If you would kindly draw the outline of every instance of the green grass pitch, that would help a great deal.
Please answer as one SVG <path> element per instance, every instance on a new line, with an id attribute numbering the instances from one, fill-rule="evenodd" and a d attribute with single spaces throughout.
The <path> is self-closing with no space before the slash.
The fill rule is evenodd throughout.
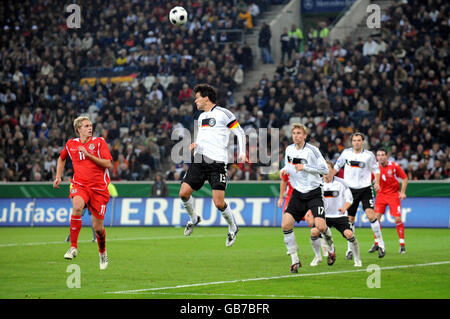
<path id="1" fill-rule="evenodd" d="M 183 236 L 183 228 L 155 227 L 107 227 L 107 247 L 110 263 L 106 271 L 100 271 L 97 244 L 90 241 L 92 234 L 89 227 L 83 227 L 79 237 L 79 255 L 70 262 L 62 257 L 70 245 L 64 242 L 69 228 L 53 227 L 21 228 L 12 227 L 0 229 L 0 299 L 19 298 L 86 298 L 215 299 L 256 299 L 377 298 L 416 298 L 423 299 L 450 298 L 450 229 L 405 229 L 407 254 L 400 255 L 396 230 L 391 228 L 382 229 L 387 248 L 385 258 L 381 259 L 367 252 L 374 238 L 370 228 L 355 229 L 359 241 L 363 268 L 355 268 L 352 261 L 345 260 L 346 241 L 336 230 L 332 229 L 337 252 L 336 264 L 330 267 L 326 263 L 326 258 L 318 267 L 309 267 L 313 254 L 309 239 L 309 229 L 302 227 L 294 228 L 299 248 L 299 255 L 303 265 L 298 274 L 290 274 L 290 258 L 286 253 L 281 228 L 263 228 L 241 227 L 235 244 L 231 247 L 225 247 L 227 227 L 197 227 L 190 237 Z M 68 288 L 68 278 L 76 273 L 69 271 L 71 263 L 79 266 L 80 288 Z M 377 265 L 379 272 L 367 271 L 368 265 Z M 378 283 L 378 287 L 368 288 Z"/>

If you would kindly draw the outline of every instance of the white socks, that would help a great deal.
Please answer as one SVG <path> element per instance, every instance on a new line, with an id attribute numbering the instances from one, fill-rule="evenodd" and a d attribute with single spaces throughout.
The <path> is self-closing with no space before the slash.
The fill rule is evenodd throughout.
<path id="1" fill-rule="evenodd" d="M 351 248 L 352 253 L 353 251 L 354 259 L 356 260 L 360 260 L 359 244 L 358 243 L 357 239 L 353 236 L 352 238 L 348 239 L 348 243 Z"/>
<path id="2" fill-rule="evenodd" d="M 227 223 L 228 223 L 229 227 L 229 232 L 234 233 L 236 232 L 237 228 L 233 215 L 232 215 L 230 207 L 226 204 L 225 203 L 226 207 L 225 208 L 221 213 Z"/>
<path id="3" fill-rule="evenodd" d="M 197 222 L 198 218 L 198 217 L 194 210 L 194 200 L 191 195 L 187 201 L 182 200 L 182 204 L 188 213 L 190 217 L 192 223 L 194 224 Z"/>
<path id="4" fill-rule="evenodd" d="M 384 242 L 382 236 L 380 224 L 379 225 L 378 219 L 375 218 L 373 221 L 370 221 L 370 224 L 374 234 L 378 242 L 378 245 L 384 249 L 385 247 Z"/>
<path id="5" fill-rule="evenodd" d="M 291 230 L 283 231 L 284 235 L 284 241 L 286 245 L 287 250 L 290 255 L 292 260 L 292 264 L 298 263 L 299 262 L 298 253 L 297 255 L 298 248 L 293 230 L 292 228 Z"/>
<path id="6" fill-rule="evenodd" d="M 321 233 L 322 237 L 322 240 L 325 241 L 326 247 L 327 247 L 327 251 L 332 252 L 330 253 L 334 252 L 334 247 L 331 230 L 330 229 L 328 226 L 326 230 L 324 233 Z"/>
<path id="7" fill-rule="evenodd" d="M 320 242 L 319 237 L 315 237 L 311 236 L 310 239 L 311 244 L 316 257 L 320 259 L 322 259 L 320 250 L 321 246 Z"/>
<path id="8" fill-rule="evenodd" d="M 355 237 L 355 227 L 353 222 L 349 222 L 351 231 L 352 231 L 354 235 Z M 348 242 L 348 246 L 347 251 L 352 251 L 352 246 L 350 242 Z"/>

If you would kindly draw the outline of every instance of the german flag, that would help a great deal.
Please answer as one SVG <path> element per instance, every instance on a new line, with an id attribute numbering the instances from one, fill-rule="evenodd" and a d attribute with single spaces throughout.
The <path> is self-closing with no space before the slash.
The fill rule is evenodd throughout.
<path id="1" fill-rule="evenodd" d="M 231 122 L 227 125 L 228 128 L 233 129 L 239 126 L 239 124 L 237 120 L 235 120 Z"/>

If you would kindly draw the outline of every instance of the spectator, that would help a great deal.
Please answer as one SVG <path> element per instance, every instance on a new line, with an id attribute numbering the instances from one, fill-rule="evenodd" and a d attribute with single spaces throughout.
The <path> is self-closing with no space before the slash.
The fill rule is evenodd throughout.
<path id="1" fill-rule="evenodd" d="M 154 197 L 165 197 L 169 196 L 169 190 L 161 174 L 157 173 L 154 182 L 151 187 L 151 196 Z"/>
<path id="2" fill-rule="evenodd" d="M 261 51 L 261 58 L 263 63 L 266 64 L 270 63 L 268 64 L 274 63 L 274 62 L 271 55 L 271 47 L 270 43 L 271 37 L 271 33 L 270 26 L 264 22 L 263 23 L 259 33 L 258 42 L 258 46 L 260 47 Z"/>

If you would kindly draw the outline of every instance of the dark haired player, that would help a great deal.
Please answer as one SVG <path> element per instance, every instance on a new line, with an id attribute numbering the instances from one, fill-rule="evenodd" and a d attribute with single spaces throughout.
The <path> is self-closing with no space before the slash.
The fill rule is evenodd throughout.
<path id="1" fill-rule="evenodd" d="M 238 229 L 230 208 L 226 203 L 224 199 L 227 180 L 227 170 L 228 156 L 227 147 L 231 131 L 234 132 L 238 139 L 239 148 L 238 161 L 246 162 L 246 139 L 244 131 L 239 125 L 234 114 L 226 109 L 216 104 L 216 92 L 214 88 L 207 84 L 199 84 L 194 88 L 195 98 L 195 103 L 198 110 L 203 111 L 198 118 L 198 130 L 196 141 L 190 145 L 190 150 L 193 151 L 193 161 L 183 179 L 179 193 L 183 205 L 186 209 L 190 217 L 184 231 L 185 236 L 191 235 L 195 226 L 201 221 L 201 217 L 195 213 L 194 204 L 192 193 L 199 190 L 207 179 L 212 189 L 212 195 L 214 204 L 218 208 L 228 225 L 228 232 L 226 240 L 226 247 L 232 246 L 235 242 Z"/>
<path id="2" fill-rule="evenodd" d="M 377 160 L 379 164 L 380 174 L 380 189 L 377 193 L 375 204 L 375 214 L 380 221 L 381 214 L 385 214 L 386 207 L 389 205 L 390 213 L 394 218 L 399 239 L 400 247 L 400 254 L 406 253 L 404 237 L 404 225 L 401 218 L 401 200 L 406 199 L 406 189 L 408 182 L 408 178 L 404 171 L 396 162 L 388 161 L 387 152 L 383 149 L 379 149 L 376 154 Z M 368 252 L 373 252 L 379 249 L 379 246 L 375 237 L 375 242 L 370 251 Z M 401 190 L 398 178 L 402 179 Z"/>
<path id="3" fill-rule="evenodd" d="M 375 181 L 374 185 L 375 191 L 379 191 L 379 184 L 380 172 L 374 153 L 363 148 L 364 134 L 357 132 L 351 135 L 351 139 L 352 147 L 344 150 L 336 162 L 334 168 L 336 173 L 342 168 L 344 168 L 344 180 L 351 190 L 353 197 L 353 202 L 348 211 L 349 219 L 353 233 L 355 233 L 354 224 L 358 206 L 361 201 L 364 210 L 370 222 L 371 227 L 376 238 L 379 244 L 378 254 L 380 259 L 385 256 L 385 246 L 382 236 L 380 224 L 374 213 L 374 198 L 372 186 L 371 175 L 373 173 L 375 177 Z M 348 259 L 352 259 L 353 256 L 349 242 L 346 257 Z"/>

